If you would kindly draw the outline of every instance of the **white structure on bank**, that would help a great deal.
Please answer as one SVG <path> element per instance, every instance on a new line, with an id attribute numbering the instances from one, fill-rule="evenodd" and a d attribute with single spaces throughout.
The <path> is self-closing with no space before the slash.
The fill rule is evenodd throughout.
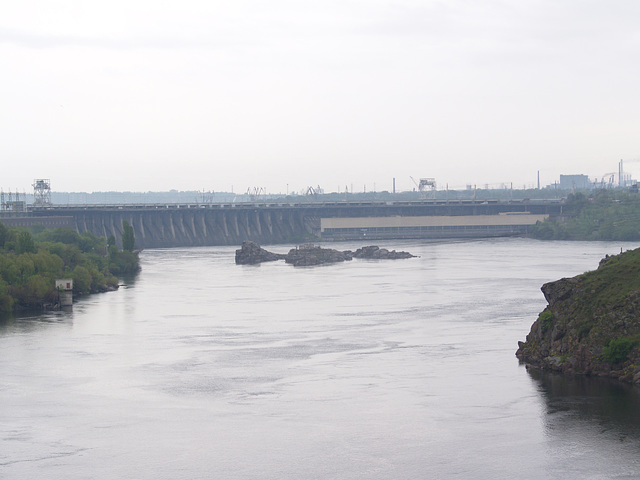
<path id="1" fill-rule="evenodd" d="M 73 302 L 73 292 L 72 294 L 73 286 L 73 279 L 57 279 L 55 283 L 56 290 L 58 291 L 59 305 L 62 307 L 72 306 Z"/>

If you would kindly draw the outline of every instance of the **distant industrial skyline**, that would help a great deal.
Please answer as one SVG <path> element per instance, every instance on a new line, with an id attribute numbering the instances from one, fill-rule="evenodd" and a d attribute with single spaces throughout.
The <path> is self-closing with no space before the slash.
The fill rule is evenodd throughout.
<path id="1" fill-rule="evenodd" d="M 286 196 L 299 197 L 313 197 L 319 200 L 325 199 L 330 200 L 354 198 L 369 199 L 435 199 L 476 198 L 476 192 L 480 193 L 479 198 L 552 198 L 565 195 L 569 191 L 598 189 L 602 188 L 611 189 L 637 187 L 637 181 L 632 175 L 620 170 L 622 181 L 613 174 L 595 180 L 583 174 L 560 175 L 559 179 L 551 183 L 538 185 L 490 184 L 479 185 L 471 184 L 455 188 L 446 186 L 437 188 L 431 183 L 434 179 L 415 179 L 414 187 L 404 190 L 395 189 L 384 190 L 366 189 L 360 190 L 326 190 L 319 187 L 308 187 L 299 191 L 277 192 L 269 192 L 263 188 L 254 188 L 239 192 L 229 191 L 198 190 L 136 191 L 98 191 L 94 192 L 78 191 L 68 192 L 51 189 L 51 179 L 35 179 L 31 190 L 7 189 L 0 187 L 2 194 L 2 210 L 7 209 L 12 202 L 61 205 L 68 204 L 102 204 L 169 203 L 220 203 L 254 201 L 262 199 L 282 199 Z M 537 196 L 531 197 L 531 190 L 538 190 Z M 426 186 L 421 185 L 426 180 Z"/>
<path id="2" fill-rule="evenodd" d="M 558 180 L 560 175 L 583 174 L 598 180 L 614 173 L 621 158 L 631 176 L 640 177 L 640 95 L 636 94 L 640 79 L 640 4 L 631 0 L 595 2 L 541 0 L 490 2 L 407 0 L 400 2 L 360 0 L 313 2 L 239 0 L 235 2 L 116 0 L 109 3 L 27 0 L 5 4 L 0 21 L 0 53 L 3 63 L 0 127 L 1 188 L 29 192 L 33 178 L 51 178 L 53 191 L 77 192 L 198 190 L 241 193 L 260 187 L 271 193 L 299 192 L 318 185 L 327 191 L 391 190 L 394 177 L 397 191 L 413 189 L 412 178 L 434 177 L 439 188 L 491 185 L 537 186 L 538 171 L 542 186 Z"/>

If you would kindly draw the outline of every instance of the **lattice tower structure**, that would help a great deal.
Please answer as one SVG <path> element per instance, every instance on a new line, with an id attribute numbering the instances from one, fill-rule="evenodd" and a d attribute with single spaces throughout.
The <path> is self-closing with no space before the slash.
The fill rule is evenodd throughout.
<path id="1" fill-rule="evenodd" d="M 34 192 L 34 205 L 51 205 L 51 188 L 49 179 L 36 179 L 33 184 Z"/>

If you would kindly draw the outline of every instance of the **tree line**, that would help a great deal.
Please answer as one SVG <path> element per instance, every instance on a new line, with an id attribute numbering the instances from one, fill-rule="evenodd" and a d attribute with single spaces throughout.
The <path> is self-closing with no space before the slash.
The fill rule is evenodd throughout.
<path id="1" fill-rule="evenodd" d="M 543 222 L 539 222 L 530 229 L 530 235 L 535 238 L 550 240 L 591 240 L 614 241 L 635 241 L 640 240 L 640 197 L 636 194 L 625 192 L 609 190 L 599 190 L 586 195 L 582 191 L 568 196 L 561 216 L 547 219 Z"/>
<path id="2" fill-rule="evenodd" d="M 113 235 L 106 239 L 87 232 L 81 234 L 70 228 L 47 229 L 35 227 L 31 230 L 5 226 L 0 221 L 0 311 L 7 312 L 15 310 L 42 308 L 49 304 L 54 305 L 58 296 L 55 287 L 55 279 L 68 278 L 73 279 L 73 294 L 78 295 L 110 291 L 118 288 L 118 276 L 137 272 L 140 268 L 138 254 L 134 251 L 135 243 L 132 227 L 127 221 L 123 221 L 123 249 L 119 248 Z"/>

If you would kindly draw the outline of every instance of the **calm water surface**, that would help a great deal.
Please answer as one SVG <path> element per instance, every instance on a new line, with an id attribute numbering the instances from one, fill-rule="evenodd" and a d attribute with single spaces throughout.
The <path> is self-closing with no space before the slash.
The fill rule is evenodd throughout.
<path id="1" fill-rule="evenodd" d="M 73 312 L 9 319 L 0 323 L 0 478 L 273 479 L 398 479 L 402 478 L 573 479 L 640 478 L 640 395 L 637 389 L 589 378 L 567 378 L 526 371 L 513 354 L 546 303 L 539 288 L 545 282 L 595 269 L 601 256 L 620 252 L 621 243 L 544 243 L 520 238 L 447 243 L 393 242 L 385 246 L 410 251 L 420 258 L 395 261 L 354 261 L 330 266 L 298 268 L 279 262 L 254 266 L 235 266 L 233 247 L 150 250 L 141 253 L 143 271 L 119 291 L 85 298 L 75 304 Z M 338 248 L 358 248 L 361 244 L 333 244 Z M 274 246 L 270 250 L 286 253 L 288 246 Z"/>

